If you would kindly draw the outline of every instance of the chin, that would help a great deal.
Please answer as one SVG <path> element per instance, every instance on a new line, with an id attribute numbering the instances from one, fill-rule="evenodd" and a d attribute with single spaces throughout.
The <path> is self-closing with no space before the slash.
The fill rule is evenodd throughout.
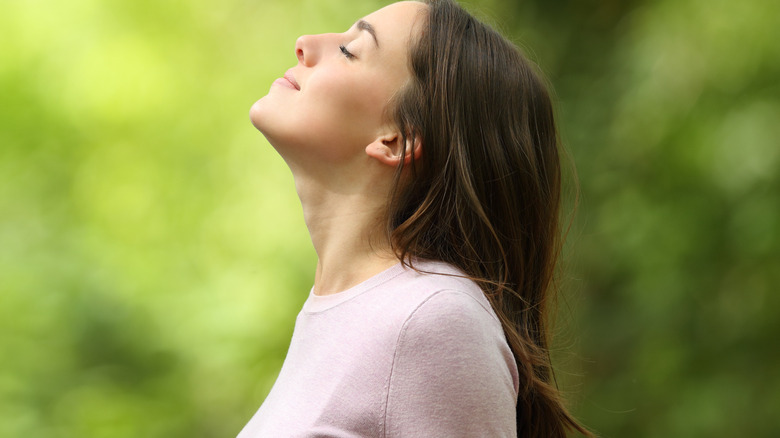
<path id="1" fill-rule="evenodd" d="M 265 110 L 263 103 L 264 98 L 261 98 L 252 105 L 249 111 L 249 116 L 250 120 L 256 129 L 263 132 L 263 122 L 265 118 Z"/>
<path id="2" fill-rule="evenodd" d="M 265 96 L 253 104 L 249 111 L 249 118 L 254 127 L 264 136 L 271 146 L 279 152 L 278 144 L 280 129 L 278 117 L 274 118 L 279 109 L 274 110 Z"/>

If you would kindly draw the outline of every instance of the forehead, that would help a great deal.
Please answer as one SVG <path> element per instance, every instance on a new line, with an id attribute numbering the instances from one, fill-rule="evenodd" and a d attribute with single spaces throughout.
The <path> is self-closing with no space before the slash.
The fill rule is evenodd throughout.
<path id="1" fill-rule="evenodd" d="M 375 30 L 377 39 L 380 47 L 395 52 L 402 49 L 404 53 L 412 38 L 416 33 L 417 29 L 417 25 L 427 9 L 427 5 L 423 3 L 414 1 L 406 1 L 391 4 L 370 14 L 362 19 L 371 25 Z"/>

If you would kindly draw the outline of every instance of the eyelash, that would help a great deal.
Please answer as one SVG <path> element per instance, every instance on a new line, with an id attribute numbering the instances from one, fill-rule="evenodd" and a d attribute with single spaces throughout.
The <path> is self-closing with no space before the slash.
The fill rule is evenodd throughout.
<path id="1" fill-rule="evenodd" d="M 340 45 L 339 48 L 344 55 L 347 59 L 353 59 L 356 57 L 352 53 L 348 51 L 344 45 Z"/>

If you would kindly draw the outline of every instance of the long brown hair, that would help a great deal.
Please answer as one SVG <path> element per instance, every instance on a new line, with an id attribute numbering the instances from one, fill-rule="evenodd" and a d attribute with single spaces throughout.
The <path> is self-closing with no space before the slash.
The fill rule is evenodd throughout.
<path id="1" fill-rule="evenodd" d="M 427 22 L 410 50 L 411 80 L 392 103 L 390 116 L 404 135 L 404 145 L 422 141 L 422 159 L 410 161 L 411 173 L 399 168 L 389 206 L 388 238 L 402 261 L 411 266 L 413 258 L 440 260 L 455 265 L 481 286 L 500 320 L 519 369 L 520 385 L 517 407 L 517 435 L 525 437 L 564 437 L 568 429 L 592 436 L 566 409 L 554 380 L 548 348 L 547 312 L 554 290 L 553 275 L 560 248 L 558 219 L 561 187 L 559 142 L 550 95 L 534 65 L 511 43 L 450 0 L 428 0 Z"/>

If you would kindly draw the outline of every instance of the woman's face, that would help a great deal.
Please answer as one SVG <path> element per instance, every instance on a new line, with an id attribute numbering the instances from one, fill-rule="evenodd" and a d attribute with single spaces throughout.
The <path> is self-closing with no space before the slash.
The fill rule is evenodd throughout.
<path id="1" fill-rule="evenodd" d="M 364 148 L 391 130 L 383 116 L 389 100 L 409 80 L 408 49 L 413 37 L 416 21 L 425 5 L 417 2 L 400 2 L 385 7 L 365 17 L 343 33 L 300 36 L 295 45 L 298 64 L 274 82 L 268 94 L 255 103 L 250 110 L 250 119 L 285 159 L 315 163 L 320 162 L 334 163 L 365 157 Z"/>

